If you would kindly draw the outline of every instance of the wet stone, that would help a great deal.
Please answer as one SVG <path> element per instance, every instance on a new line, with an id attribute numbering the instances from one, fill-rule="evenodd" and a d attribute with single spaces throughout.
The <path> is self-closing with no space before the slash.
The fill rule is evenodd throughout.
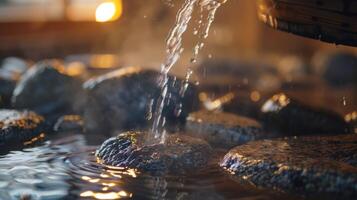
<path id="1" fill-rule="evenodd" d="M 82 117 L 78 115 L 67 115 L 60 117 L 57 121 L 54 126 L 54 131 L 60 132 L 77 131 L 83 131 L 83 125 L 84 123 Z"/>
<path id="2" fill-rule="evenodd" d="M 188 116 L 186 126 L 186 131 L 196 137 L 203 138 L 213 146 L 228 148 L 250 141 L 268 137 L 268 135 L 263 134 L 261 125 L 256 121 L 252 119 L 240 116 L 234 114 L 221 112 L 200 111 L 198 112 L 192 113 Z"/>
<path id="3" fill-rule="evenodd" d="M 76 98 L 76 95 L 79 94 L 81 84 L 80 81 L 66 73 L 64 67 L 59 62 L 50 60 L 48 61 L 44 61 L 37 64 L 26 72 L 22 77 L 19 83 L 17 84 L 13 94 L 12 101 L 13 106 L 18 109 L 30 109 L 35 111 L 40 114 L 46 115 L 65 113 L 72 109 L 72 105 Z"/>
<path id="4" fill-rule="evenodd" d="M 309 135 L 316 134 L 314 135 L 329 134 L 340 134 L 347 133 L 351 132 L 350 128 L 343 118 L 334 112 L 316 108 L 311 107 L 303 104 L 293 99 L 282 93 L 275 95 L 265 102 L 261 109 L 262 113 L 262 117 L 265 126 L 269 129 L 273 130 L 277 130 L 287 135 Z"/>
<path id="5" fill-rule="evenodd" d="M 96 152 L 96 156 L 98 161 L 103 164 L 112 166 L 134 168 L 157 175 L 160 175 L 168 173 L 179 174 L 192 172 L 195 170 L 199 170 L 205 167 L 212 151 L 210 146 L 205 141 L 187 136 L 183 135 L 168 135 L 165 143 L 146 144 L 147 133 L 141 132 L 126 132 L 106 140 Z"/>
<path id="6" fill-rule="evenodd" d="M 46 128 L 45 122 L 43 117 L 36 114 L 36 113 L 29 111 L 4 110 L 0 110 L 0 147 L 6 146 L 26 144 L 30 144 L 44 137 L 44 132 Z"/>
<path id="7" fill-rule="evenodd" d="M 254 141 L 232 149 L 225 156 L 219 165 L 235 176 L 259 186 L 278 189 L 305 195 L 310 196 L 319 196 L 336 198 L 341 199 L 354 199 L 357 195 L 357 135 L 353 134 L 333 136 L 317 136 L 269 140 Z"/>
<path id="8" fill-rule="evenodd" d="M 127 67 L 109 73 L 90 80 L 84 84 L 87 94 L 87 102 L 85 108 L 84 116 L 86 129 L 90 131 L 112 132 L 118 130 L 129 130 L 135 128 L 139 128 L 147 126 L 152 118 L 152 111 L 155 106 L 158 99 L 161 94 L 161 90 L 158 85 L 160 73 L 152 70 L 145 70 L 138 67 Z M 168 125 L 177 123 L 179 124 L 184 122 L 188 113 L 196 109 L 198 105 L 198 99 L 196 90 L 193 84 L 189 84 L 183 98 L 181 93 L 184 82 L 175 78 L 170 76 L 168 86 L 168 93 L 169 103 L 165 105 L 163 112 L 163 116 L 165 116 Z"/>

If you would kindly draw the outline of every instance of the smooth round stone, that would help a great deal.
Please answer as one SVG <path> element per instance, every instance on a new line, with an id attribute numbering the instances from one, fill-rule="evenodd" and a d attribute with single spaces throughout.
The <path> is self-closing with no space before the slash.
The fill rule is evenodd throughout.
<path id="1" fill-rule="evenodd" d="M 220 165 L 234 175 L 260 186 L 291 191 L 306 195 L 335 195 L 342 199 L 347 198 L 356 197 L 357 193 L 357 135 L 353 134 L 336 136 L 290 138 L 284 139 L 264 140 L 251 142 L 234 148 L 227 153 L 221 162 Z"/>
<path id="2" fill-rule="evenodd" d="M 152 123 L 148 123 L 153 117 L 153 112 L 158 99 L 161 95 L 161 89 L 158 84 L 160 73 L 152 70 L 145 70 L 139 67 L 126 67 L 92 79 L 83 84 L 87 94 L 87 101 L 84 112 L 84 117 L 86 129 L 92 132 L 102 131 L 110 132 L 126 130 L 131 130 L 144 127 Z M 175 77 L 169 76 L 167 94 L 169 101 L 165 106 L 163 110 L 162 115 L 166 117 L 167 124 L 179 124 L 184 122 L 188 113 L 196 109 L 198 105 L 198 99 L 196 90 L 193 84 L 188 84 L 184 97 L 181 92 L 185 81 L 176 79 Z"/>
<path id="3" fill-rule="evenodd" d="M 13 93 L 12 102 L 13 106 L 18 109 L 30 109 L 35 111 L 40 114 L 47 115 L 55 113 L 64 113 L 67 111 L 72 110 L 72 105 L 79 93 L 81 85 L 79 80 L 67 74 L 64 67 L 59 62 L 48 60 L 49 61 L 44 61 L 37 64 L 28 70 L 22 77 L 20 81 L 17 85 Z"/>
<path id="4" fill-rule="evenodd" d="M 29 144 L 36 141 L 40 138 L 44 136 L 44 131 L 46 130 L 45 121 L 43 117 L 36 114 L 36 113 L 28 111 L 4 110 L 0 110 L 0 147 L 15 144 L 15 145 L 22 144 Z"/>
<path id="5" fill-rule="evenodd" d="M 106 165 L 121 167 L 135 168 L 147 172 L 155 174 L 176 173 L 187 173 L 204 168 L 206 165 L 212 151 L 210 146 L 205 141 L 187 136 L 181 135 L 168 135 L 165 144 L 160 143 L 150 144 L 146 144 L 147 134 L 149 133 L 139 132 L 126 132 L 106 140 L 96 152 L 96 156 L 99 162 Z"/>
<path id="6" fill-rule="evenodd" d="M 196 137 L 199 137 L 204 139 L 212 145 L 215 146 L 228 148 L 254 140 L 260 139 L 268 136 L 264 134 L 263 135 L 261 126 L 258 122 L 252 119 L 245 117 L 239 116 L 234 114 L 221 112 L 199 111 L 190 114 L 187 119 L 186 126 L 186 131 Z"/>
<path id="7" fill-rule="evenodd" d="M 303 104 L 287 96 L 286 94 L 281 93 L 275 95 L 265 102 L 261 109 L 262 115 L 263 120 L 266 127 L 273 130 L 277 130 L 287 135 L 310 135 L 333 134 L 340 134 L 347 133 L 351 132 L 349 126 L 342 117 L 335 113 L 334 112 L 312 107 Z"/>

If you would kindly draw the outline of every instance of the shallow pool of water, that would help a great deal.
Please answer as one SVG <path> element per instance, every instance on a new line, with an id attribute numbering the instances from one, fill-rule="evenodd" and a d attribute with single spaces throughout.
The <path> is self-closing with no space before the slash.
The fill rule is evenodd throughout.
<path id="1" fill-rule="evenodd" d="M 0 156 L 0 200 L 22 199 L 26 200 L 81 199 L 242 199 L 246 200 L 275 199 L 298 199 L 295 197 L 275 191 L 260 189 L 249 184 L 233 180 L 218 167 L 218 159 L 224 152 L 217 150 L 216 155 L 212 156 L 212 162 L 206 169 L 183 176 L 170 175 L 158 177 L 151 176 L 133 169 L 115 168 L 101 165 L 96 162 L 94 152 L 101 141 L 94 145 L 87 145 L 87 142 L 98 137 L 72 133 L 62 134 L 48 138 L 45 142 L 35 147 L 4 153 Z"/>

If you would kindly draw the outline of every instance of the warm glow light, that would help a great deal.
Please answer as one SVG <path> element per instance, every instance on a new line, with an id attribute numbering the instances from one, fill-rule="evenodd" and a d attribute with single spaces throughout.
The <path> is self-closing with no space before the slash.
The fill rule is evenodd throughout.
<path id="1" fill-rule="evenodd" d="M 253 91 L 252 93 L 251 91 L 250 98 L 253 102 L 258 102 L 260 100 L 261 96 L 259 92 L 257 91 Z"/>
<path id="2" fill-rule="evenodd" d="M 122 1 L 120 0 L 114 0 L 112 1 L 104 2 L 97 6 L 99 7 L 96 8 L 96 12 L 95 14 L 97 23 L 98 22 L 104 22 L 113 21 L 117 19 L 121 16 L 122 12 Z"/>
<path id="3" fill-rule="evenodd" d="M 128 193 L 124 191 L 116 192 L 101 193 L 97 192 L 90 191 L 86 191 L 80 194 L 81 197 L 92 197 L 96 199 L 104 200 L 108 200 L 121 199 L 122 197 L 126 197 L 131 195 L 132 194 L 128 195 Z"/>

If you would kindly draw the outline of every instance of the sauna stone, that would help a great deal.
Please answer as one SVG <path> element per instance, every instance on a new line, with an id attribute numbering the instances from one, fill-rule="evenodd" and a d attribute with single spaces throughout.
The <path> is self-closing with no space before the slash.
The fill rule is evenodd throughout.
<path id="1" fill-rule="evenodd" d="M 289 97 L 285 94 L 281 93 L 275 95 L 265 102 L 261 109 L 262 113 L 262 117 L 265 127 L 274 131 L 279 131 L 287 135 L 309 135 L 313 134 L 317 135 L 326 134 L 340 134 L 347 133 L 351 131 L 348 125 L 343 118 L 337 114 L 330 111 L 325 110 L 312 107 L 305 105 Z"/>
<path id="2" fill-rule="evenodd" d="M 4 110 L 0 110 L 0 147 L 6 146 L 14 144 L 15 145 L 28 144 L 37 139 L 33 138 L 40 137 L 46 130 L 46 126 L 45 121 L 43 117 L 33 112 L 29 111 L 24 111 L 8 110 L 2 109 Z"/>
<path id="3" fill-rule="evenodd" d="M 67 111 L 71 110 L 71 106 L 80 90 L 81 86 L 80 81 L 66 74 L 63 66 L 57 62 L 48 60 L 49 61 L 44 61 L 37 64 L 31 68 L 24 74 L 13 92 L 12 103 L 15 109 L 30 109 L 35 111 L 40 114 L 46 115 L 64 113 Z"/>
<path id="4" fill-rule="evenodd" d="M 162 143 L 146 144 L 148 133 L 140 132 L 128 132 L 117 135 L 117 137 L 113 137 L 105 141 L 97 151 L 95 155 L 100 163 L 111 166 L 135 168 L 145 172 L 157 175 L 160 175 L 168 173 L 187 173 L 204 168 L 205 167 L 212 151 L 210 146 L 205 141 L 187 136 L 174 134 L 167 136 L 165 145 Z"/>
<path id="5" fill-rule="evenodd" d="M 190 114 L 187 119 L 186 128 L 186 132 L 190 133 L 193 136 L 202 138 L 211 144 L 212 146 L 228 148 L 254 140 L 260 139 L 268 136 L 263 134 L 261 125 L 256 121 L 252 119 L 240 116 L 234 114 L 221 112 L 199 111 Z"/>
<path id="6" fill-rule="evenodd" d="M 161 89 L 158 84 L 160 73 L 152 70 L 147 70 L 137 67 L 126 67 L 89 80 L 83 84 L 87 94 L 87 100 L 84 112 L 84 117 L 86 129 L 90 131 L 112 132 L 118 130 L 127 130 L 135 128 L 139 128 L 147 126 L 149 121 L 153 119 L 153 111 L 157 101 L 161 94 Z M 163 112 L 163 116 L 165 116 L 168 124 L 180 123 L 184 122 L 189 112 L 196 109 L 198 102 L 197 92 L 193 84 L 188 84 L 187 90 L 184 96 L 181 95 L 181 90 L 184 82 L 170 75 L 168 83 L 168 95 L 169 103 L 165 105 Z"/>
<path id="7" fill-rule="evenodd" d="M 322 136 L 296 137 L 281 139 L 254 141 L 234 148 L 227 153 L 220 163 L 221 166 L 235 176 L 259 186 L 278 189 L 305 195 L 325 195 L 325 197 L 334 197 L 337 199 L 354 199 L 357 195 L 357 134 L 347 134 L 336 136 Z"/>

